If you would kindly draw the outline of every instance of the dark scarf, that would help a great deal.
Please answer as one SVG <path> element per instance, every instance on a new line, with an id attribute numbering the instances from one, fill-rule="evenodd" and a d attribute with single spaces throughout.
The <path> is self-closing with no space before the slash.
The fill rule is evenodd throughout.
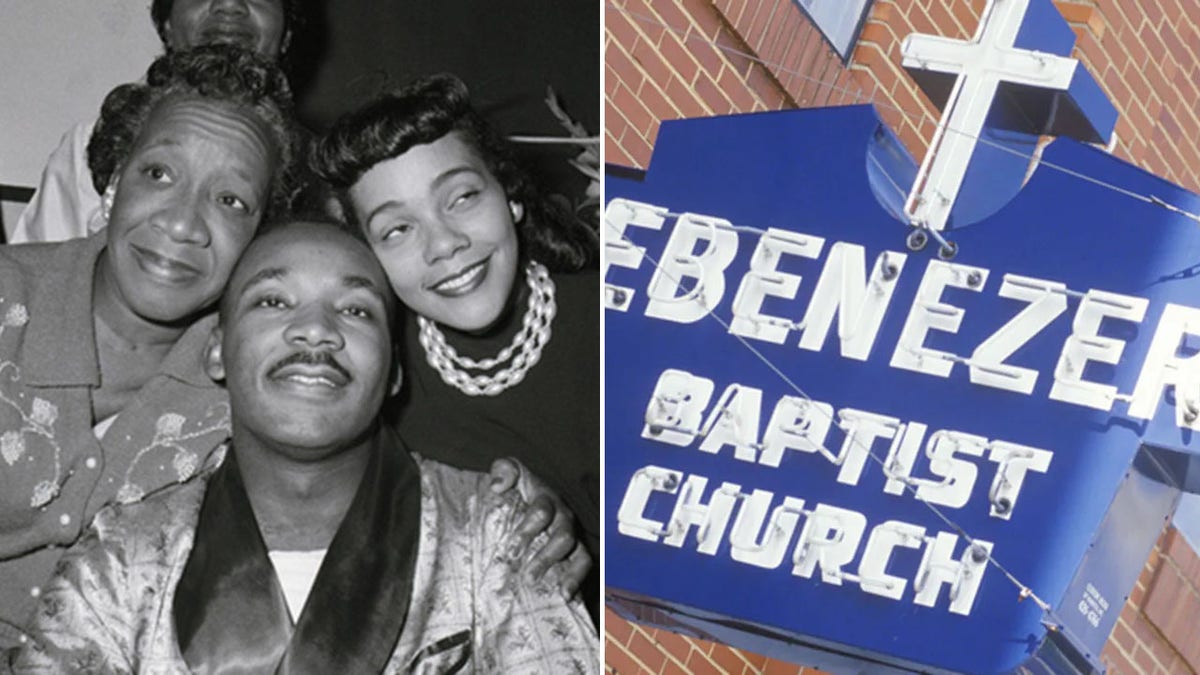
<path id="1" fill-rule="evenodd" d="M 356 495 L 332 541 L 302 613 L 293 627 L 286 603 L 262 539 L 232 450 L 209 480 L 198 521 L 193 548 L 176 590 L 173 611 L 180 650 L 193 673 L 375 673 L 383 671 L 400 636 L 410 599 L 420 526 L 420 474 L 415 462 L 395 436 L 383 430 L 376 437 L 371 457 Z"/>

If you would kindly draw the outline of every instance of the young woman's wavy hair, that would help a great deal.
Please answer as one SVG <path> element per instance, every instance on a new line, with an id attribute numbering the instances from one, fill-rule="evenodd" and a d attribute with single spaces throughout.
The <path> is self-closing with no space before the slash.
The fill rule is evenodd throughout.
<path id="1" fill-rule="evenodd" d="M 310 167 L 336 190 L 346 217 L 353 222 L 356 216 L 347 192 L 368 170 L 379 162 L 399 156 L 415 146 L 433 142 L 452 132 L 457 132 L 467 145 L 475 151 L 503 188 L 507 198 L 525 206 L 525 216 L 517 225 L 518 242 L 523 255 L 541 262 L 554 271 L 576 271 L 594 263 L 597 257 L 595 243 L 586 227 L 540 195 L 529 175 L 518 164 L 508 144 L 471 105 L 467 87 L 454 75 L 442 74 L 420 79 L 405 87 L 385 94 L 358 110 L 343 116 L 311 149 Z"/>
<path id="2" fill-rule="evenodd" d="M 277 212 L 284 207 L 294 188 L 290 184 L 293 164 L 297 158 L 297 137 L 291 92 L 287 79 L 278 66 L 244 49 L 230 45 L 207 45 L 188 50 L 168 53 L 155 60 L 149 68 L 144 82 L 119 85 L 107 95 L 87 148 L 88 163 L 95 189 L 102 194 L 133 149 L 152 110 L 165 98 L 182 95 L 198 97 L 235 105 L 258 117 L 272 133 L 278 163 L 272 181 L 267 213 Z"/>

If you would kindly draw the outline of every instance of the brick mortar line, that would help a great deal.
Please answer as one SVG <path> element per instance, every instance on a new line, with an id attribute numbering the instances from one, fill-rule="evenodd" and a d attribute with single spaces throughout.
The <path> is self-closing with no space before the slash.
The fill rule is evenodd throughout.
<path id="1" fill-rule="evenodd" d="M 1186 575 L 1183 570 L 1170 555 L 1164 555 L 1163 559 L 1178 575 L 1191 592 L 1200 600 L 1200 584 Z"/>
<path id="2" fill-rule="evenodd" d="M 646 71 L 646 67 L 643 66 L 632 53 L 632 45 L 624 52 L 629 56 L 629 60 L 632 61 L 643 74 L 642 83 L 634 92 L 634 96 L 641 97 L 641 92 L 645 85 L 651 85 L 658 93 L 676 115 L 681 118 L 683 117 L 683 111 L 678 108 L 670 96 L 666 96 L 666 90 L 662 89 Z M 630 20 L 630 24 L 641 40 L 651 46 L 661 57 L 661 42 L 651 41 L 648 33 L 636 18 L 625 14 Z M 659 24 L 666 27 L 666 22 L 662 22 L 660 15 L 659 18 Z M 660 121 L 665 118 L 660 115 L 656 115 Z M 622 6 L 622 10 L 628 11 L 628 7 Z M 667 60 L 659 58 L 666 64 Z M 675 68 L 670 68 L 673 72 Z M 671 29 L 665 29 L 667 32 Z"/>
<path id="3" fill-rule="evenodd" d="M 652 18 L 665 32 L 671 34 L 691 57 L 687 44 L 690 40 L 698 40 L 713 47 L 723 64 L 734 73 L 739 73 L 732 59 L 715 40 L 710 40 L 699 30 L 690 33 L 665 21 L 660 13 L 655 12 Z M 753 65 L 757 65 L 763 68 L 770 79 L 775 83 L 778 90 L 784 93 L 785 100 L 792 103 L 793 107 L 797 107 L 794 100 L 772 72 L 772 67 L 763 63 L 762 58 L 750 48 L 741 32 L 728 21 L 728 17 L 714 3 L 710 5 L 730 34 L 737 40 L 739 49 L 745 59 Z M 616 0 L 609 0 L 625 13 L 635 31 L 649 45 L 653 44 L 635 13 L 624 2 L 620 3 Z M 645 82 L 653 83 L 678 117 L 683 117 L 683 113 L 664 89 L 645 73 L 644 69 L 639 62 L 639 69 L 646 75 Z M 749 71 L 745 77 L 737 76 L 756 103 L 764 109 L 769 109 L 765 100 L 749 83 Z M 687 18 L 689 27 L 701 28 L 694 18 L 693 10 L 676 1 L 675 4 Z M 696 98 L 702 107 L 712 111 L 702 99 Z M 638 60 L 626 51 L 632 60 L 638 64 Z M 679 72 L 675 67 L 668 68 L 675 74 Z M 670 62 L 663 59 L 664 64 L 670 66 Z M 684 32 L 684 38 L 679 37 L 679 32 Z M 635 90 L 634 95 L 640 96 L 640 92 Z M 697 60 L 697 68 L 703 69 Z M 656 50 L 661 51 L 660 45 Z M 685 82 L 681 76 L 680 81 Z"/>
<path id="4" fill-rule="evenodd" d="M 753 70 L 754 65 L 761 67 L 769 79 L 781 93 L 785 103 L 790 103 L 793 108 L 799 108 L 794 96 L 782 83 L 776 73 L 781 66 L 777 64 L 768 64 L 760 54 L 752 49 L 747 38 L 736 25 L 729 23 L 729 17 L 714 3 L 710 3 L 711 7 L 744 49 L 746 56 L 752 63 L 751 67 L 744 78 L 739 77 L 745 84 L 754 99 L 765 109 L 770 110 L 765 99 L 750 84 L 750 74 Z M 733 62 L 727 61 L 731 66 Z"/>
<path id="5" fill-rule="evenodd" d="M 666 656 L 668 660 L 673 662 L 686 672 L 687 670 L 685 663 L 681 662 L 677 656 L 656 639 L 656 637 L 639 624 L 630 621 L 630 624 L 636 632 L 640 633 L 650 642 L 658 648 L 658 650 Z M 689 646 L 689 654 L 690 652 L 690 644 Z"/>
<path id="6" fill-rule="evenodd" d="M 623 653 L 637 664 L 643 670 L 650 673 L 654 672 L 652 669 L 626 646 L 613 641 L 613 643 L 619 651 Z M 623 673 L 619 675 L 628 675 Z M 637 675 L 635 674 L 627 674 L 630 675 Z"/>
<path id="7" fill-rule="evenodd" d="M 1154 622 L 1152 622 L 1144 613 L 1139 612 L 1148 628 L 1150 629 L 1158 642 L 1166 647 L 1173 655 L 1183 657 L 1180 653 L 1170 641 L 1166 637 Z M 1159 661 L 1149 643 L 1144 642 L 1137 638 L 1136 632 L 1134 632 L 1134 636 L 1140 648 L 1147 653 L 1153 663 L 1158 667 L 1167 670 L 1167 665 Z"/>
<path id="8" fill-rule="evenodd" d="M 612 103 L 612 107 L 616 112 L 619 117 L 625 124 L 628 129 L 632 130 L 640 137 L 644 138 L 643 134 L 643 130 L 638 127 L 627 115 L 625 111 L 610 98 L 606 94 L 605 101 Z M 626 87 L 626 89 L 632 93 L 632 89 Z M 655 116 L 651 113 L 652 118 Z M 634 95 L 636 99 L 636 94 L 632 94 Z M 650 130 L 644 130 L 648 132 Z"/>

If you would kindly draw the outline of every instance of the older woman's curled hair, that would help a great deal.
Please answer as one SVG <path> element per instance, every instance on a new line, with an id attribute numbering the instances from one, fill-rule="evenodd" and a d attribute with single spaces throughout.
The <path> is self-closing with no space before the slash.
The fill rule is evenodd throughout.
<path id="1" fill-rule="evenodd" d="M 95 189 L 102 194 L 132 150 L 151 111 L 165 98 L 183 95 L 215 100 L 243 108 L 263 122 L 269 129 L 278 153 L 278 168 L 272 181 L 268 212 L 274 212 L 285 206 L 293 187 L 289 184 L 296 144 L 296 128 L 292 115 L 293 102 L 289 84 L 282 71 L 275 65 L 251 52 L 235 46 L 220 44 L 203 46 L 188 50 L 168 53 L 156 59 L 148 69 L 144 82 L 124 84 L 111 91 L 104 100 L 100 115 L 88 145 L 88 163 Z"/>
<path id="2" fill-rule="evenodd" d="M 420 79 L 407 86 L 381 96 L 360 109 L 341 117 L 324 137 L 311 148 L 310 167 L 337 190 L 347 218 L 354 222 L 354 212 L 347 197 L 348 190 L 375 164 L 400 155 L 417 145 L 431 143 L 452 132 L 458 132 L 463 141 L 476 152 L 503 188 L 508 199 L 523 204 L 527 213 L 516 229 L 522 254 L 537 260 L 553 271 L 577 271 L 594 262 L 596 255 L 594 243 L 585 228 L 541 196 L 527 173 L 518 165 L 506 140 L 499 136 L 471 104 L 467 88 L 461 80 L 449 73 Z"/>

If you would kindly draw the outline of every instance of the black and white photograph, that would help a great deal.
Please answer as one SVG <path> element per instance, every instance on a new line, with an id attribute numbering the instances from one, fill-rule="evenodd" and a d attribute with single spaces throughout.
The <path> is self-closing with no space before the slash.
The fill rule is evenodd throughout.
<path id="1" fill-rule="evenodd" d="M 0 22 L 0 84 L 8 94 L 0 110 L 0 672 L 601 673 L 600 406 L 601 4 L 588 2 L 448 0 L 41 0 L 6 4 Z"/>

